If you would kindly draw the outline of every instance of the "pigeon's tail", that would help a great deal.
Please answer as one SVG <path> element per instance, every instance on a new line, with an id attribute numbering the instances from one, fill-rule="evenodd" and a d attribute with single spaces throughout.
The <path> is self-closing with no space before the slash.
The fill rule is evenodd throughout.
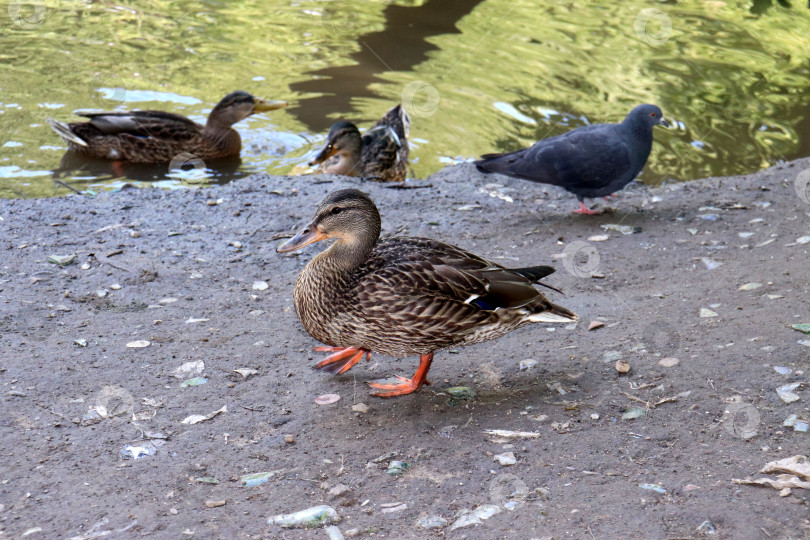
<path id="1" fill-rule="evenodd" d="M 496 173 L 509 174 L 508 168 L 514 161 L 508 158 L 515 153 L 492 153 L 483 155 L 482 155 L 480 160 L 475 161 L 475 164 L 478 170 L 483 173 Z"/>
<path id="2" fill-rule="evenodd" d="M 83 147 L 88 147 L 87 142 L 82 139 L 73 133 L 69 125 L 63 122 L 50 118 L 48 118 L 47 121 L 51 127 L 65 142 L 74 144 Z"/>

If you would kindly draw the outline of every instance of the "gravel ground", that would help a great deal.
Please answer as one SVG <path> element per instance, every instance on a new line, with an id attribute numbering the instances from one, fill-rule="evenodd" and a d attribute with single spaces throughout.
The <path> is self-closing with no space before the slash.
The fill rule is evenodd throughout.
<path id="1" fill-rule="evenodd" d="M 0 384 L 0 538 L 329 538 L 328 530 L 282 529 L 267 517 L 327 503 L 337 511 L 343 536 L 365 538 L 751 538 L 810 538 L 808 490 L 787 492 L 732 482 L 759 474 L 766 462 L 809 452 L 810 434 L 782 425 L 790 415 L 810 420 L 810 338 L 790 326 L 810 322 L 808 269 L 810 198 L 800 190 L 810 159 L 741 177 L 709 179 L 657 188 L 630 186 L 609 203 L 613 210 L 597 217 L 571 215 L 576 199 L 554 188 L 478 173 L 469 163 L 448 168 L 405 189 L 339 177 L 253 177 L 228 185 L 190 191 L 130 189 L 87 197 L 0 201 Z M 306 222 L 326 192 L 352 186 L 368 191 L 382 211 L 384 233 L 439 238 L 510 266 L 552 264 L 558 271 L 546 280 L 566 293 L 547 296 L 582 316 L 578 325 L 532 325 L 491 343 L 436 353 L 430 386 L 415 394 L 388 400 L 372 397 L 365 382 L 397 374 L 411 376 L 418 361 L 378 356 L 338 378 L 310 368 L 322 356 L 297 320 L 291 301 L 295 276 L 323 244 L 283 257 L 273 251 L 281 239 Z M 775 389 L 795 381 L 797 401 L 785 403 Z M 262 485 L 243 485 L 242 475 L 267 471 Z M 490 429 L 530 432 L 531 436 L 507 438 L 485 432 Z M 50 256 L 76 255 L 65 267 L 48 261 Z M 405 461 L 408 469 L 389 475 L 390 461 Z M 316 397 L 339 394 L 337 403 L 316 405 Z M 447 390 L 460 385 L 475 393 L 465 398 Z M 629 374 L 616 371 L 619 359 L 628 363 Z M 489 519 L 460 527 L 475 514 Z M 625 225 L 630 235 L 603 225 Z"/>

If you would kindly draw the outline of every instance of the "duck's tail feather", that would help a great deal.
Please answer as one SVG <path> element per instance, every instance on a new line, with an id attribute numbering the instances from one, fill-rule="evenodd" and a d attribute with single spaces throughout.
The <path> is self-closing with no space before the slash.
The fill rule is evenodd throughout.
<path id="1" fill-rule="evenodd" d="M 546 310 L 536 313 L 534 313 L 528 316 L 529 321 L 534 322 L 561 323 L 565 323 L 578 320 L 578 316 L 569 310 L 559 305 L 549 303 L 546 307 Z"/>
<path id="2" fill-rule="evenodd" d="M 66 142 L 75 144 L 82 147 L 87 147 L 88 143 L 73 133 L 69 125 L 63 122 L 51 118 L 47 118 L 47 121 L 53 130 Z"/>

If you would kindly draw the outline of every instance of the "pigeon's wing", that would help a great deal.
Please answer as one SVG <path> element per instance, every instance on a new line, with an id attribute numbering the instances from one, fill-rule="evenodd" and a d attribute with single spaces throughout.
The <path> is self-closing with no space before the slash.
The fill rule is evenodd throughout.
<path id="1" fill-rule="evenodd" d="M 562 135 L 542 140 L 531 147 L 513 153 L 484 155 L 476 164 L 479 169 L 485 172 L 495 172 L 523 179 L 560 186 L 574 193 L 597 189 L 611 183 L 632 173 L 632 165 L 630 153 L 630 143 L 620 130 L 618 125 L 603 124 L 576 129 Z"/>

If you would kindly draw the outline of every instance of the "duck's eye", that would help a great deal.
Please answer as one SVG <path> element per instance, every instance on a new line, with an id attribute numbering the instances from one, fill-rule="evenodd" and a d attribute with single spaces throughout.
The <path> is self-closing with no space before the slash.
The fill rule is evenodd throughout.
<path id="1" fill-rule="evenodd" d="M 330 214 L 335 215 L 339 214 L 341 213 L 343 209 L 340 207 L 334 207 L 330 212 Z"/>

